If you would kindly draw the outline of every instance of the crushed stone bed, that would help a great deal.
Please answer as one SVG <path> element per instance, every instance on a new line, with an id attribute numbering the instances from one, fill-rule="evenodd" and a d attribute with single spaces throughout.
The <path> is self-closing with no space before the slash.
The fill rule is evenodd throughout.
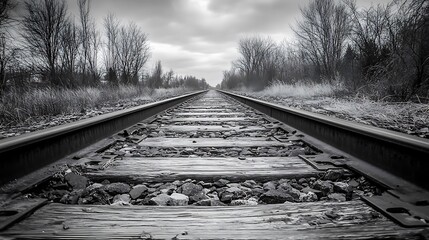
<path id="1" fill-rule="evenodd" d="M 93 182 L 79 173 L 77 169 L 68 169 L 63 172 L 56 174 L 48 181 L 35 188 L 25 196 L 29 198 L 38 197 L 46 198 L 54 202 L 66 204 L 90 204 L 113 205 L 144 205 L 177 206 L 191 205 L 202 206 L 229 206 L 285 203 L 290 202 L 306 202 L 325 201 L 344 202 L 358 199 L 362 196 L 378 195 L 382 193 L 382 189 L 372 184 L 363 177 L 356 176 L 346 170 L 329 170 L 318 177 L 274 180 L 264 182 L 249 180 L 238 182 L 231 182 L 225 179 L 220 179 L 210 182 L 199 181 L 194 179 L 180 180 L 169 182 L 143 182 L 136 184 L 130 184 L 122 182 L 110 182 L 106 180 L 99 182 Z"/>

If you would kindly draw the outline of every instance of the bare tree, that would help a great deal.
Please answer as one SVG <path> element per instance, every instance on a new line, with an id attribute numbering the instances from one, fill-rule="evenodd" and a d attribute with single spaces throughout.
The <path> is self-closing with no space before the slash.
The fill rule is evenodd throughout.
<path id="1" fill-rule="evenodd" d="M 149 46 L 146 34 L 134 23 L 130 23 L 127 27 L 121 27 L 119 33 L 118 40 L 116 46 L 116 51 L 119 62 L 119 66 L 121 77 L 122 82 L 127 84 L 131 83 L 135 84 L 138 82 L 139 76 L 140 71 L 144 65 L 147 61 L 150 55 L 149 50 Z"/>
<path id="2" fill-rule="evenodd" d="M 375 91 L 374 95 L 381 97 L 388 96 L 399 98 L 403 100 L 407 100 L 415 94 L 429 95 L 429 48 L 427 44 L 429 41 L 429 0 L 397 0 L 385 6 L 380 5 L 366 9 L 357 9 L 355 1 L 347 1 L 353 20 L 353 32 L 352 39 L 359 53 L 360 64 L 365 81 L 361 84 L 370 84 L 369 91 Z"/>
<path id="3" fill-rule="evenodd" d="M 60 85 L 60 82 L 57 75 L 59 52 L 61 48 L 61 34 L 64 28 L 66 21 L 66 6 L 64 1 L 54 0 L 29 0 L 25 2 L 25 7 L 27 14 L 23 17 L 22 22 L 23 29 L 22 36 L 25 41 L 25 44 L 36 59 L 37 65 L 43 74 L 47 73 L 48 78 L 52 84 Z"/>
<path id="4" fill-rule="evenodd" d="M 94 84 L 97 78 L 97 63 L 99 42 L 99 38 L 98 33 L 95 26 L 95 22 L 91 19 L 90 14 L 90 0 L 78 0 L 79 13 L 81 26 L 81 32 L 80 34 L 82 46 L 81 66 L 82 74 L 83 78 L 87 78 L 89 73 L 92 78 L 90 84 Z"/>
<path id="5" fill-rule="evenodd" d="M 398 7 L 398 13 L 393 17 L 389 18 L 389 31 L 391 40 L 391 46 L 394 58 L 393 61 L 393 74 L 388 75 L 390 79 L 395 84 L 398 78 L 402 80 L 402 89 L 396 89 L 395 94 L 399 95 L 406 100 L 417 94 L 421 94 L 429 98 L 429 48 L 428 44 L 429 40 L 429 0 L 404 0 L 402 1 L 397 1 Z"/>
<path id="6" fill-rule="evenodd" d="M 70 86 L 76 85 L 75 76 L 76 71 L 77 71 L 76 67 L 79 54 L 80 40 L 78 34 L 78 30 L 76 26 L 73 22 L 69 20 L 65 23 L 64 28 L 61 34 L 61 45 L 60 58 L 62 74 L 62 78 L 65 78 L 65 83 Z"/>
<path id="7" fill-rule="evenodd" d="M 171 68 L 170 71 L 166 72 L 163 77 L 163 86 L 164 88 L 168 88 L 171 87 L 174 77 L 174 72 Z"/>
<path id="8" fill-rule="evenodd" d="M 330 81 L 334 78 L 344 49 L 344 44 L 350 31 L 350 22 L 345 5 L 340 3 L 336 4 L 334 1 L 328 0 L 314 0 L 305 8 L 301 9 L 303 19 L 297 23 L 297 27 L 294 31 L 298 37 L 298 41 L 307 58 L 317 66 L 320 70 L 322 75 Z"/>
<path id="9" fill-rule="evenodd" d="M 257 36 L 253 37 L 242 38 L 239 42 L 238 50 L 240 54 L 240 58 L 234 63 L 235 67 L 237 68 L 245 74 L 247 82 L 247 86 L 253 88 L 258 89 L 262 88 L 267 84 L 268 80 L 264 78 L 264 64 L 268 61 L 272 54 L 275 48 L 274 42 L 269 38 L 264 39 L 264 38 Z"/>
<path id="10" fill-rule="evenodd" d="M 15 7 L 15 3 L 10 0 L 1 0 L 0 3 L 0 93 L 2 93 L 6 86 L 6 69 L 10 61 L 13 56 L 13 50 L 9 48 L 7 43 L 8 35 L 7 27 L 12 23 L 12 19 L 10 15 L 11 10 Z"/>
<path id="11" fill-rule="evenodd" d="M 154 89 L 159 88 L 163 85 L 163 81 L 162 77 L 163 73 L 161 61 L 157 61 L 157 62 L 151 76 L 149 78 L 147 84 L 149 88 Z"/>
<path id="12" fill-rule="evenodd" d="M 365 9 L 358 10 L 354 1 L 346 1 L 347 4 L 350 10 L 353 24 L 351 39 L 359 52 L 360 56 L 360 62 L 363 74 L 366 79 L 366 81 L 371 82 L 372 77 L 377 74 L 380 68 L 383 68 L 388 62 L 391 40 L 389 34 L 388 19 L 391 15 L 390 5 L 385 6 L 379 5 L 376 7 L 372 7 Z M 361 84 L 366 84 L 365 82 Z"/>
<path id="13" fill-rule="evenodd" d="M 12 22 L 12 17 L 11 19 L 10 13 L 13 8 L 15 8 L 16 4 L 13 0 L 1 0 L 0 3 L 0 28 L 3 30 L 4 27 L 8 25 Z"/>
<path id="14" fill-rule="evenodd" d="M 117 48 L 119 31 L 119 22 L 111 12 L 104 19 L 104 26 L 107 40 L 106 45 L 106 49 L 104 57 L 105 68 L 107 73 L 107 79 L 110 83 L 117 84 L 118 64 L 119 66 L 117 52 L 116 53 Z"/>

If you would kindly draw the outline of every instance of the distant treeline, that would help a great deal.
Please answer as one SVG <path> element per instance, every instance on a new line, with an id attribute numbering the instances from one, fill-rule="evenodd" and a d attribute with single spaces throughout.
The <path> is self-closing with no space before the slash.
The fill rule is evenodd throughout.
<path id="1" fill-rule="evenodd" d="M 360 92 L 377 98 L 390 97 L 395 99 L 408 100 L 416 96 L 429 98 L 429 0 L 396 0 L 386 5 L 379 5 L 368 8 L 357 8 L 355 1 L 312 0 L 308 6 L 301 9 L 301 16 L 294 28 L 296 42 L 285 42 L 278 44 L 268 37 L 254 36 L 242 38 L 238 44 L 239 58 L 233 62 L 230 70 L 224 72 L 223 81 L 219 87 L 226 89 L 248 88 L 255 90 L 260 90 L 277 81 L 293 84 L 300 81 L 336 83 L 344 84 L 351 92 Z"/>
<path id="2" fill-rule="evenodd" d="M 103 29 L 97 29 L 97 24 L 91 14 L 90 0 L 67 1 L 63 0 L 25 0 L 20 7 L 17 0 L 1 0 L 0 7 L 0 93 L 11 87 L 20 89 L 32 85 L 39 85 L 64 88 L 73 88 L 85 86 L 97 86 L 101 83 L 114 85 L 125 84 L 141 84 L 153 88 L 184 86 L 197 89 L 209 87 L 204 79 L 198 79 L 192 76 L 175 76 L 172 70 L 164 74 L 159 61 L 151 73 L 142 71 L 151 54 L 147 35 L 139 26 L 132 22 L 123 24 L 112 14 L 108 14 L 103 20 Z M 78 4 L 78 15 L 74 16 L 68 12 L 68 3 Z M 18 8 L 23 10 L 18 12 Z"/>

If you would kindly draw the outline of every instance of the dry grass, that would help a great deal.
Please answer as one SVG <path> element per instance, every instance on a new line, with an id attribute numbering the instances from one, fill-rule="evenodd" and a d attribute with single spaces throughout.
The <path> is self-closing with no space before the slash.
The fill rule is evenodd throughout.
<path id="1" fill-rule="evenodd" d="M 25 122 L 32 118 L 40 116 L 53 116 L 61 114 L 73 113 L 95 108 L 108 104 L 113 104 L 116 102 L 126 100 L 156 100 L 160 98 L 177 95 L 185 92 L 186 90 L 182 88 L 166 89 L 158 89 L 152 91 L 141 86 L 132 86 L 122 85 L 118 87 L 111 87 L 107 86 L 99 87 L 86 87 L 75 89 L 62 89 L 46 88 L 32 89 L 24 91 L 20 91 L 12 90 L 0 96 L 0 122 L 5 125 Z"/>
<path id="2" fill-rule="evenodd" d="M 261 96 L 266 96 L 275 97 L 296 97 L 305 98 L 319 96 L 332 96 L 339 92 L 345 90 L 341 83 L 310 83 L 300 82 L 293 84 L 288 84 L 278 81 L 272 84 L 263 90 L 254 94 Z"/>
<path id="3" fill-rule="evenodd" d="M 408 102 L 402 103 L 371 100 L 363 95 L 357 95 L 352 93 L 352 96 L 347 96 L 344 87 L 338 84 L 285 84 L 278 82 L 259 92 L 255 92 L 241 91 L 240 93 L 245 95 L 280 104 L 286 106 L 323 114 L 361 123 L 429 138 L 429 105 L 425 104 Z"/>
<path id="4" fill-rule="evenodd" d="M 321 107 L 326 110 L 347 115 L 359 122 L 374 125 L 383 124 L 393 129 L 402 128 L 404 132 L 411 131 L 415 131 L 425 127 L 429 126 L 429 108 L 427 104 L 407 103 L 392 103 L 380 101 L 374 101 L 364 98 L 354 98 L 350 99 L 332 99 L 328 102 L 325 102 Z"/>

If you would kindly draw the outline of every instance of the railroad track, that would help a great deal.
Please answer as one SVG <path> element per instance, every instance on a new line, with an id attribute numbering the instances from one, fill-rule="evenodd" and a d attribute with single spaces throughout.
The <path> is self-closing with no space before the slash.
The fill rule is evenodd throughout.
<path id="1" fill-rule="evenodd" d="M 43 132 L 41 140 L 36 135 L 0 142 L 3 183 L 28 172 L 34 173 L 3 185 L 0 197 L 0 236 L 7 238 L 45 239 L 50 238 L 68 239 L 107 238 L 166 239 L 212 238 L 246 239 L 334 239 L 351 238 L 368 239 L 373 238 L 428 239 L 429 213 L 428 181 L 424 181 L 429 149 L 428 141 L 374 128 L 362 128 L 357 125 L 286 108 L 226 92 L 209 91 L 196 93 L 108 116 L 107 120 L 103 117 L 87 122 Z M 72 143 L 70 149 L 54 151 L 65 142 Z M 32 156 L 37 159 L 51 157 L 38 164 L 31 162 Z M 34 172 L 34 169 L 59 159 L 63 159 Z M 85 141 L 74 142 L 77 136 L 85 136 Z M 8 164 L 12 165 L 15 172 L 7 172 Z M 14 155 L 19 155 L 20 161 L 13 163 Z M 33 149 L 29 157 L 27 149 Z M 83 146 L 87 147 L 76 153 Z"/>

